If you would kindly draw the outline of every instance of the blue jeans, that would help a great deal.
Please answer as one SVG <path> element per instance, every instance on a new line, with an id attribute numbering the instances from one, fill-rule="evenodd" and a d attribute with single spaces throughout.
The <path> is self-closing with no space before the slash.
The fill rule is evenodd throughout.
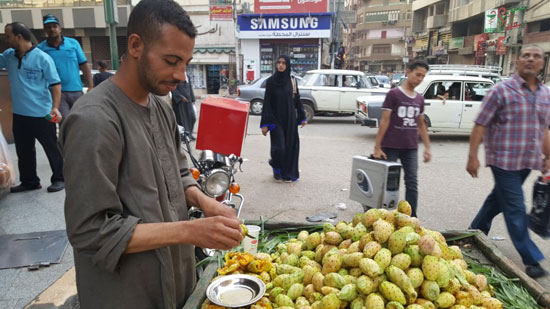
<path id="1" fill-rule="evenodd" d="M 502 212 L 504 216 L 509 235 L 516 249 L 521 256 L 522 260 L 525 265 L 532 265 L 543 259 L 544 256 L 530 238 L 528 230 L 528 219 L 525 206 L 522 185 L 530 172 L 529 168 L 517 171 L 508 171 L 490 165 L 494 177 L 495 185 L 492 191 L 486 199 L 483 205 L 469 227 L 482 230 L 487 235 L 490 229 L 493 218 Z"/>
<path id="2" fill-rule="evenodd" d="M 418 153 L 417 149 L 407 149 L 387 148 L 383 147 L 382 150 L 387 156 L 389 161 L 397 161 L 398 158 L 402 165 L 404 173 L 405 187 L 406 189 L 405 198 L 410 204 L 412 208 L 412 216 L 416 217 L 417 204 L 418 200 L 418 183 L 417 179 L 418 165 Z"/>

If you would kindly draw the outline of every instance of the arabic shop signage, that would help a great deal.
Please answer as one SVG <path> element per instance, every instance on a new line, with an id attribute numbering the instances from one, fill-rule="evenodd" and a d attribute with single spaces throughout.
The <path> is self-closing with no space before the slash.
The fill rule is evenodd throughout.
<path id="1" fill-rule="evenodd" d="M 327 12 L 328 4 L 328 0 L 254 0 L 254 13 L 261 13 L 265 14 L 276 13 L 322 13 Z"/>
<path id="2" fill-rule="evenodd" d="M 316 14 L 242 14 L 238 16 L 238 37 L 242 39 L 261 38 L 261 39 L 274 38 L 329 38 L 331 33 L 331 13 L 318 13 Z"/>
<path id="3" fill-rule="evenodd" d="M 232 21 L 233 19 L 233 9 L 232 5 L 218 5 L 214 6 L 210 6 L 210 20 L 213 21 Z"/>
<path id="4" fill-rule="evenodd" d="M 506 19 L 509 14 L 513 12 L 523 11 L 527 9 L 524 5 L 520 7 L 514 8 L 508 10 L 504 7 L 499 7 L 501 8 L 495 9 L 487 10 L 485 16 L 485 22 L 484 33 L 496 33 L 494 32 L 500 33 L 517 27 L 521 27 L 525 24 L 514 22 L 512 25 L 506 26 Z"/>
<path id="5" fill-rule="evenodd" d="M 449 49 L 458 49 L 463 48 L 464 44 L 464 37 L 452 37 L 449 43 Z"/>

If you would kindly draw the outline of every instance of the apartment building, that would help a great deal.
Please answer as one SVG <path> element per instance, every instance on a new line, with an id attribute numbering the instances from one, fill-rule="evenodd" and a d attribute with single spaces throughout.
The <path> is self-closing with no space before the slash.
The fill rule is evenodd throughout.
<path id="1" fill-rule="evenodd" d="M 550 0 L 540 1 L 529 1 L 529 5 L 524 17 L 526 25 L 522 40 L 523 44 L 535 44 L 541 47 L 545 54 L 545 67 L 541 76 L 545 83 L 550 82 Z"/>
<path id="2" fill-rule="evenodd" d="M 347 68 L 376 73 L 381 72 L 403 72 L 409 59 L 412 55 L 412 50 L 410 32 L 412 14 L 410 0 L 350 0 L 346 5 L 346 9 L 357 11 L 357 22 L 353 25 L 348 25 L 348 29 L 344 31 L 344 44 L 347 48 Z"/>
<path id="3" fill-rule="evenodd" d="M 412 32 L 414 40 L 412 49 L 415 57 L 425 58 L 431 64 L 445 64 L 449 62 L 449 44 L 451 40 L 451 24 L 449 21 L 449 12 L 450 0 L 416 0 L 412 2 L 412 10 L 413 14 L 412 23 Z"/>

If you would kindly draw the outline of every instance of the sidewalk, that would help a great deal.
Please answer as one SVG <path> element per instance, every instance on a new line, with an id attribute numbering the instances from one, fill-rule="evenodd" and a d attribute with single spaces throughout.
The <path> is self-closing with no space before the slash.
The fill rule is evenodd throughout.
<path id="1" fill-rule="evenodd" d="M 43 189 L 13 194 L 4 189 L 0 194 L 0 235 L 47 231 L 65 229 L 63 204 L 65 196 L 65 190 L 54 193 L 47 193 L 46 188 L 50 183 L 51 170 L 41 145 L 37 143 L 36 147 L 37 153 L 37 168 Z M 0 270 L 0 308 L 23 308 L 28 304 L 38 295 L 66 273 L 73 265 L 73 252 L 69 244 L 60 264 L 53 264 L 35 271 L 30 271 L 25 268 Z M 16 166 L 16 175 L 18 175 L 17 166 L 17 158 L 14 144 L 9 144 L 11 158 Z"/>

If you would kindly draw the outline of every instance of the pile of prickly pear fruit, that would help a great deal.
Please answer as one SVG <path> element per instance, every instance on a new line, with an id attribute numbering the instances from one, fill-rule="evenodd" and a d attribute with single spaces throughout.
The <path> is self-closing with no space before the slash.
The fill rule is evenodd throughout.
<path id="1" fill-rule="evenodd" d="M 258 275 L 266 284 L 267 293 L 263 299 L 252 306 L 253 309 L 289 308 L 334 309 L 344 308 L 361 309 L 399 309 L 447 308 L 458 309 L 503 308 L 502 303 L 494 297 L 494 293 L 485 276 L 469 271 L 458 246 L 448 246 L 441 233 L 421 227 L 418 219 L 411 216 L 411 208 L 408 202 L 401 200 L 397 210 L 371 209 L 362 214 L 356 214 L 351 223 L 343 221 L 335 225 L 325 222 L 322 233 L 301 231 L 296 238 L 278 246 L 276 252 L 270 255 L 272 267 L 268 273 Z"/>

